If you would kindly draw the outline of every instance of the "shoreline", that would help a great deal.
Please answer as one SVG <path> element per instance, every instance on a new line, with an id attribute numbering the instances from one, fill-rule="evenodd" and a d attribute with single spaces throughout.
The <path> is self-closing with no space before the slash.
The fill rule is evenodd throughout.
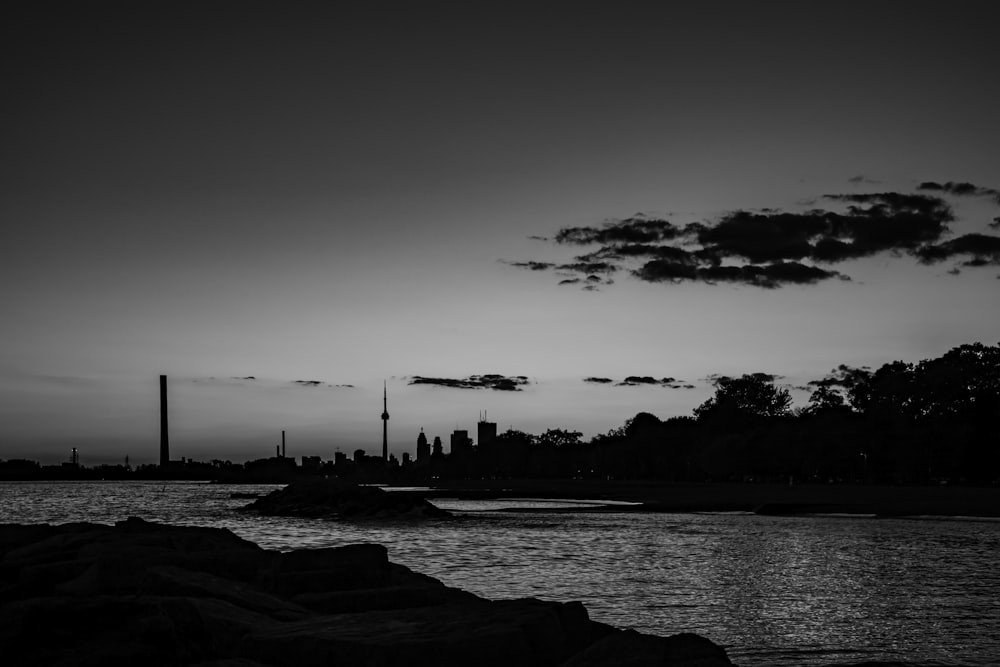
<path id="1" fill-rule="evenodd" d="M 526 480 L 470 480 L 438 481 L 425 490 L 401 490 L 393 492 L 418 495 L 428 499 L 455 498 L 466 500 L 493 500 L 521 498 L 534 498 L 548 500 L 583 500 L 637 503 L 632 505 L 612 505 L 557 509 L 566 512 L 647 512 L 652 513 L 741 512 L 777 515 L 840 515 L 890 517 L 945 517 L 1000 518 L 1000 488 L 964 486 L 918 486 L 722 483 L 664 483 L 633 481 L 554 480 L 530 479 Z"/>

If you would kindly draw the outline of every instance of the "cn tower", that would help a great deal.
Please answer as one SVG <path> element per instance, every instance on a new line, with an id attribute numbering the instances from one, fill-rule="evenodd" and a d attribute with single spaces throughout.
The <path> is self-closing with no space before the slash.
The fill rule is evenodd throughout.
<path id="1" fill-rule="evenodd" d="M 387 425 L 389 418 L 389 414 L 387 411 L 387 397 L 385 381 L 384 382 L 383 405 L 383 411 L 381 415 L 381 418 L 383 422 L 383 431 L 382 456 L 384 461 L 388 463 Z"/>

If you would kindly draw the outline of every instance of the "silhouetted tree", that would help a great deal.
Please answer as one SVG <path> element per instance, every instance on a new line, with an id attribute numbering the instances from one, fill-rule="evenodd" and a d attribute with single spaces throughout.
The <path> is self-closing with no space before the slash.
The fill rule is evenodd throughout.
<path id="1" fill-rule="evenodd" d="M 847 402 L 841 392 L 827 385 L 822 385 L 817 387 L 811 395 L 809 400 L 809 404 L 802 412 L 803 415 L 812 415 L 830 412 L 842 412 L 849 409 Z"/>
<path id="2" fill-rule="evenodd" d="M 549 429 L 536 438 L 536 444 L 546 446 L 563 447 L 567 447 L 581 444 L 582 432 L 576 431 L 572 431 L 556 428 L 558 429 Z"/>
<path id="3" fill-rule="evenodd" d="M 754 373 L 735 378 L 722 377 L 717 381 L 715 395 L 696 408 L 694 412 L 699 421 L 708 419 L 725 418 L 736 418 L 743 422 L 747 418 L 770 418 L 788 415 L 791 398 L 787 389 L 775 387 L 770 377 L 761 373 Z"/>

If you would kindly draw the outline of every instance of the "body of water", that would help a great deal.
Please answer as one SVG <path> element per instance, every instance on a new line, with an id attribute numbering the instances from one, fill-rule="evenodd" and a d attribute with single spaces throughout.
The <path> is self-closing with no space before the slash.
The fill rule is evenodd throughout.
<path id="1" fill-rule="evenodd" d="M 283 550 L 376 541 L 387 546 L 391 560 L 488 598 L 532 597 L 582 601 L 596 620 L 663 636 L 684 631 L 699 633 L 724 646 L 733 661 L 742 666 L 851 664 L 866 661 L 897 661 L 912 665 L 1000 665 L 1000 521 L 959 519 L 887 519 L 832 517 L 770 517 L 742 514 L 565 513 L 545 510 L 567 507 L 559 501 L 435 501 L 439 506 L 459 512 L 464 520 L 424 524 L 396 523 L 372 525 L 258 516 L 234 511 L 249 500 L 230 498 L 231 492 L 266 492 L 278 486 L 236 486 L 172 482 L 61 482 L 41 483 L 0 482 L 0 523 L 63 523 L 75 521 L 110 523 L 132 516 L 169 523 L 223 527 L 266 548 Z M 533 508 L 531 513 L 503 511 L 511 507 Z"/>

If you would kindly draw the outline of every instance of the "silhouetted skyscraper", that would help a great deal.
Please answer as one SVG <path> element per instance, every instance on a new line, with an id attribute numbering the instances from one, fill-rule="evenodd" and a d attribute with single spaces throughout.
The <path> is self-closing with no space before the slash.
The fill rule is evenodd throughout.
<path id="1" fill-rule="evenodd" d="M 417 439 L 416 461 L 423 462 L 429 459 L 430 455 L 430 446 L 422 428 Z"/>
<path id="2" fill-rule="evenodd" d="M 387 433 L 387 423 L 389 419 L 389 414 L 387 411 L 387 395 L 386 386 L 384 380 L 384 406 L 383 413 L 380 415 L 383 422 L 383 440 L 382 455 L 383 461 L 388 462 L 389 458 L 388 454 Z"/>
<path id="3" fill-rule="evenodd" d="M 451 436 L 451 448 L 450 452 L 452 456 L 460 456 L 465 454 L 471 452 L 471 442 L 467 430 L 460 430 L 456 429 Z"/>
<path id="4" fill-rule="evenodd" d="M 497 438 L 497 424 L 495 423 L 486 421 L 485 414 L 477 424 L 477 443 L 479 447 L 489 447 L 492 442 Z"/>
<path id="5" fill-rule="evenodd" d="M 161 432 L 160 455 L 160 467 L 166 467 L 169 463 L 168 419 L 167 412 L 167 375 L 159 375 L 160 393 L 160 428 Z"/>

